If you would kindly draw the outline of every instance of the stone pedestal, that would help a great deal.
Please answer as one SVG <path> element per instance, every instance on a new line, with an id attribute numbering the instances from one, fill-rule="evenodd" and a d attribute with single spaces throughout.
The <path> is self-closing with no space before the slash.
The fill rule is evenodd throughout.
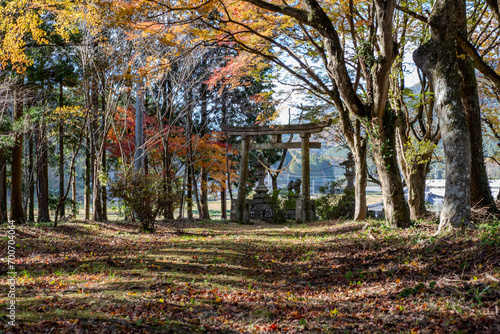
<path id="1" fill-rule="evenodd" d="M 260 220 L 272 223 L 272 222 L 276 222 L 276 212 L 278 209 L 275 203 L 272 203 L 271 196 L 264 194 L 255 194 L 253 199 L 247 200 L 249 202 L 250 214 L 250 219 Z"/>
<path id="2" fill-rule="evenodd" d="M 316 207 L 315 200 L 309 200 L 309 204 L 307 209 L 303 207 L 305 206 L 303 202 L 300 197 L 298 198 L 297 199 L 297 204 L 295 212 L 295 217 L 291 219 L 293 219 L 298 223 L 306 222 L 311 220 L 315 220 L 316 218 Z M 288 216 L 287 219 L 289 219 Z"/>
<path id="3" fill-rule="evenodd" d="M 244 201 L 246 202 L 241 206 L 238 205 L 238 200 L 236 199 L 232 199 L 231 201 L 230 220 L 245 224 L 249 222 L 250 219 L 249 214 L 249 206 L 248 201 Z M 241 219 L 236 218 L 238 217 L 238 211 L 242 206 L 243 210 L 243 211 L 241 215 Z"/>

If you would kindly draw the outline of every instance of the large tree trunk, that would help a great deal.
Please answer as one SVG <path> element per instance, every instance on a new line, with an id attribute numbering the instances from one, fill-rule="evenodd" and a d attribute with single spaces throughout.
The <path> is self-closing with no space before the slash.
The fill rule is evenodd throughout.
<path id="1" fill-rule="evenodd" d="M 15 136 L 14 146 L 12 150 L 11 178 L 10 211 L 10 219 L 16 222 L 17 225 L 25 222 L 25 216 L 23 208 L 22 191 L 22 177 L 23 141 L 23 133 L 16 133 Z M 14 120 L 17 121 L 21 119 L 23 115 L 23 100 L 18 96 L 14 103 Z"/>
<path id="2" fill-rule="evenodd" d="M 459 72 L 461 80 L 460 85 L 460 93 L 467 120 L 470 135 L 471 157 L 471 171 L 470 198 L 472 206 L 486 207 L 493 212 L 497 211 L 494 199 L 492 195 L 484 162 L 484 157 L 482 144 L 481 115 L 478 90 L 474 64 L 468 55 L 466 51 L 459 47 L 457 49 L 458 54 L 457 59 Z M 465 2 L 459 0 L 457 8 L 457 12 L 458 29 L 463 36 L 467 36 L 467 22 Z"/>
<path id="3" fill-rule="evenodd" d="M 409 226 L 410 221 L 410 214 L 408 206 L 406 202 L 395 150 L 395 131 L 396 121 L 395 116 L 392 111 L 387 110 L 381 122 L 377 123 L 373 122 L 368 124 L 368 130 L 371 137 L 377 139 L 372 141 L 373 150 L 378 173 L 381 184 L 385 215 L 389 226 L 403 228 Z"/>
<path id="4" fill-rule="evenodd" d="M 446 168 L 446 183 L 444 204 L 441 212 L 439 232 L 451 228 L 470 227 L 470 180 L 471 162 L 470 141 L 466 118 L 460 95 L 460 78 L 458 70 L 455 43 L 455 33 L 457 0 L 437 0 L 433 7 L 431 15 L 429 19 L 431 24 L 431 39 L 425 44 L 421 46 L 414 52 L 413 56 L 415 63 L 433 83 L 435 95 L 435 109 L 438 116 L 444 149 Z"/>
<path id="5" fill-rule="evenodd" d="M 37 179 L 38 201 L 38 215 L 37 222 L 50 222 L 49 205 L 48 178 L 48 161 L 46 133 L 45 125 L 42 119 L 36 130 L 35 140 L 37 149 Z"/>
<path id="6" fill-rule="evenodd" d="M 2 154 L 0 154 L 0 222 L 5 222 L 8 220 L 7 207 L 7 172 L 6 174 L 7 168 L 6 158 L 2 151 Z"/>

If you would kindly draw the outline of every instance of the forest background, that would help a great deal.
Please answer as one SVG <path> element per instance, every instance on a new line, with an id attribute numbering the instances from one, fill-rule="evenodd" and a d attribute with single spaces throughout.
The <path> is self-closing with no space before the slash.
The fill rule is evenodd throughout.
<path id="1" fill-rule="evenodd" d="M 106 221 L 112 183 L 132 177 L 132 171 L 144 170 L 161 194 L 161 214 L 167 219 L 192 217 L 195 205 L 201 219 L 209 219 L 209 193 L 219 198 L 233 198 L 232 187 L 237 177 L 238 155 L 220 129 L 220 124 L 258 125 L 275 123 L 279 114 L 290 113 L 290 103 L 296 113 L 288 122 L 307 122 L 333 117 L 334 127 L 321 135 L 325 148 L 313 156 L 313 169 L 335 171 L 329 165 L 339 163 L 348 150 L 353 151 L 356 163 L 356 219 L 366 218 L 366 183 L 380 184 L 388 225 L 404 227 L 427 212 L 422 190 L 427 177 L 456 179 L 456 175 L 470 175 L 471 180 L 459 180 L 460 185 L 471 184 L 471 190 L 463 199 L 451 198 L 453 192 L 447 191 L 445 205 L 456 209 L 441 221 L 469 222 L 470 207 L 477 205 L 497 210 L 486 181 L 498 175 L 499 134 L 498 105 L 498 5 L 493 1 L 455 2 L 454 35 L 445 37 L 454 47 L 452 84 L 463 107 L 447 115 L 443 110 L 454 103 L 437 100 L 437 80 L 417 54 L 438 37 L 434 16 L 425 16 L 431 9 L 439 13 L 439 4 L 386 1 L 346 1 L 332 7 L 312 0 L 295 6 L 254 0 L 228 4 L 221 2 L 81 1 L 5 2 L 0 20 L 2 32 L 2 140 L 0 186 L 1 218 L 19 221 L 56 221 L 81 204 L 84 220 Z M 266 160 L 280 168 L 287 164 L 292 173 L 300 168 L 292 152 L 266 151 Z M 442 124 L 460 124 L 461 117 L 466 115 L 469 128 L 443 147 L 443 133 L 455 133 Z M 472 159 L 472 164 L 453 164 L 452 152 Z M 408 88 L 405 82 L 410 74 L 419 82 Z M 403 185 L 408 188 L 408 201 L 403 198 Z M 305 14 L 322 18 L 320 25 Z M 335 178 L 335 173 L 327 173 L 324 178 Z M 223 220 L 227 209 L 220 207 Z M 416 65 L 409 65 L 412 53 Z M 455 186 L 447 181 L 447 190 Z"/>

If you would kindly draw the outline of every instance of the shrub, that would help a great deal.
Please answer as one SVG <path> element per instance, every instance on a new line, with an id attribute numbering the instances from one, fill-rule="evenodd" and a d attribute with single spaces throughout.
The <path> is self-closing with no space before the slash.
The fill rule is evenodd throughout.
<path id="1" fill-rule="evenodd" d="M 281 189 L 276 189 L 272 191 L 271 196 L 272 203 L 276 205 L 279 208 L 283 210 L 294 210 L 296 207 L 296 198 L 295 193 L 293 190 Z"/>
<path id="2" fill-rule="evenodd" d="M 136 218 L 141 224 L 141 230 L 146 231 L 154 231 L 154 223 L 160 212 L 170 205 L 175 202 L 175 196 L 168 194 L 164 191 L 164 177 L 158 173 L 150 173 L 146 174 L 139 172 L 127 172 L 118 176 L 115 181 L 110 183 L 110 191 L 111 195 L 121 199 L 126 207 L 130 209 L 134 213 Z"/>
<path id="3" fill-rule="evenodd" d="M 352 218 L 354 215 L 355 200 L 354 202 L 354 189 L 347 189 L 341 190 L 342 185 L 342 181 L 332 181 L 319 188 L 319 191 L 323 194 L 316 199 L 316 209 L 317 213 L 322 219 L 345 218 Z"/>
<path id="4" fill-rule="evenodd" d="M 274 189 L 271 194 L 271 203 L 274 204 L 274 223 L 286 223 L 286 216 L 285 212 L 288 210 L 295 210 L 296 206 L 296 198 L 292 190 L 282 189 Z"/>
<path id="5" fill-rule="evenodd" d="M 63 204 L 63 205 L 66 209 L 70 208 L 73 215 L 77 216 L 76 215 L 78 212 L 78 208 L 79 210 L 80 203 L 76 202 L 69 198 L 66 198 Z M 49 196 L 49 212 L 53 214 L 55 214 L 56 209 L 59 204 L 59 198 L 56 194 L 50 193 Z"/>

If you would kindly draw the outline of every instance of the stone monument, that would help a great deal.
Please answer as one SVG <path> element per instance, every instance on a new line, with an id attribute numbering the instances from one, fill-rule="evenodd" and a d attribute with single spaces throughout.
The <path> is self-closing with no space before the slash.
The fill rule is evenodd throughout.
<path id="1" fill-rule="evenodd" d="M 354 180 L 355 176 L 354 167 L 355 163 L 354 161 L 352 152 L 349 152 L 347 156 L 347 160 L 339 164 L 344 166 L 346 170 L 344 174 L 346 178 L 347 182 L 346 190 L 347 189 L 353 189 L 354 187 Z"/>

